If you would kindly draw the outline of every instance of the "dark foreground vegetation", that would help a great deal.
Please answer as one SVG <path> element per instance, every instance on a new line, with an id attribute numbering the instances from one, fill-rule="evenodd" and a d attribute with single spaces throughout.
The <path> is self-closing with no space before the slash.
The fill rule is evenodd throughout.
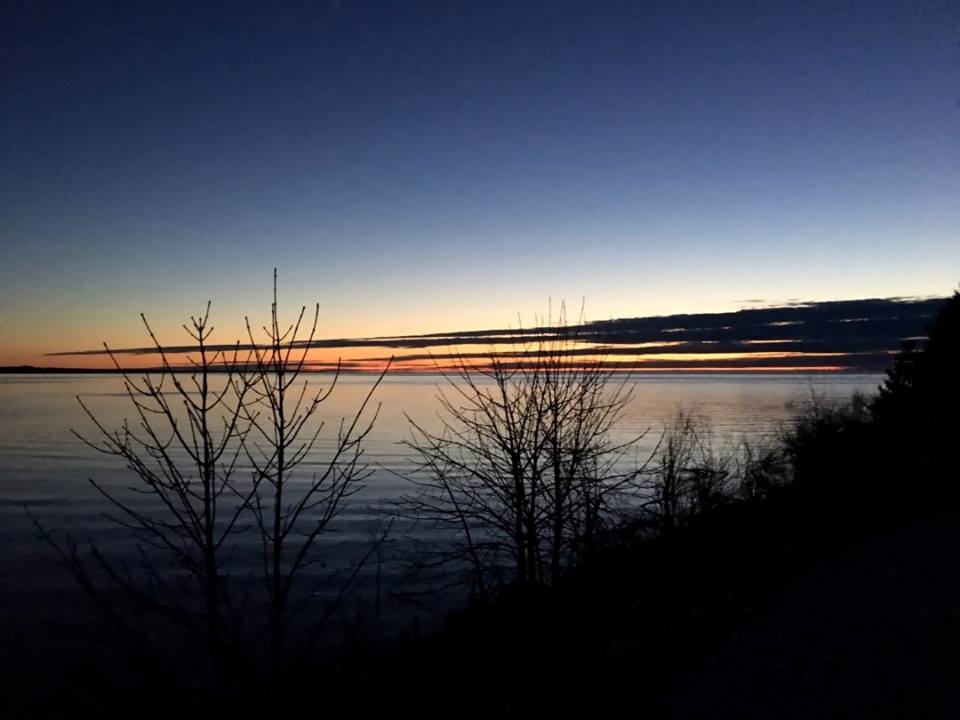
<path id="1" fill-rule="evenodd" d="M 357 655 L 316 671 L 294 696 L 296 704 L 319 714 L 333 709 L 369 717 L 397 712 L 425 717 L 517 717 L 608 716 L 626 707 L 636 716 L 671 714 L 665 694 L 683 672 L 792 578 L 804 575 L 847 550 L 879 537 L 886 553 L 898 542 L 897 530 L 932 522 L 934 537 L 959 504 L 956 447 L 960 398 L 960 295 L 955 294 L 937 316 L 925 348 L 904 347 L 876 398 L 855 398 L 840 408 L 811 402 L 785 431 L 778 447 L 740 454 L 738 466 L 701 454 L 689 454 L 679 489 L 681 516 L 666 525 L 656 506 L 608 531 L 602 548 L 551 587 L 541 584 L 511 585 L 493 601 L 451 616 L 440 633 L 410 638 L 392 650 Z M 940 697 L 913 695 L 910 707 L 888 708 L 889 716 L 936 716 L 946 708 L 960 709 L 955 683 L 946 680 Z M 810 700 L 815 689 L 799 690 L 817 717 L 857 716 L 850 698 L 833 695 Z M 851 572 L 849 603 L 896 603 L 896 598 L 864 598 Z M 910 683 L 909 667 L 926 662 L 903 647 L 901 682 Z M 762 690 L 744 686 L 739 716 L 750 716 L 751 697 Z M 733 477 L 735 484 L 714 484 L 708 498 L 702 496 L 703 478 Z M 691 439 L 679 427 L 667 439 Z M 951 568 L 932 568 L 932 572 L 949 576 Z M 850 688 L 851 695 L 880 688 Z M 773 655 L 764 660 L 775 666 L 781 659 Z M 792 680 L 800 689 L 805 679 L 799 675 Z M 960 637 L 948 637 L 947 644 L 960 644 Z M 783 706 L 781 716 L 791 716 L 791 707 Z M 943 668 L 947 679 L 957 669 Z"/>
<path id="2" fill-rule="evenodd" d="M 104 668 L 101 683 L 85 687 L 88 707 L 64 709 L 63 715 L 268 716 L 529 717 L 608 716 L 624 706 L 637 716 L 671 715 L 671 695 L 687 671 L 728 640 L 740 625 L 790 584 L 879 537 L 888 549 L 905 529 L 951 517 L 960 505 L 955 456 L 960 402 L 960 294 L 955 294 L 940 311 L 924 346 L 903 348 L 877 396 L 831 407 L 812 399 L 775 443 L 723 452 L 711 445 L 708 429 L 684 414 L 665 430 L 655 455 L 634 473 L 615 472 L 632 440 L 612 441 L 609 435 L 629 395 L 599 364 L 568 375 L 540 348 L 538 369 L 517 376 L 515 367 L 493 364 L 487 371 L 500 400 L 461 377 L 461 399 L 449 402 L 446 431 L 435 435 L 414 425 L 413 447 L 421 453 L 429 480 L 398 506 L 399 518 L 424 517 L 455 527 L 456 545 L 438 560 L 463 567 L 472 603 L 429 632 L 411 628 L 388 642 L 353 641 L 295 666 L 283 659 L 295 635 L 286 615 L 299 565 L 287 563 L 285 523 L 308 522 L 308 551 L 361 472 L 360 431 L 339 436 L 351 463 L 329 465 L 338 485 L 316 485 L 296 516 L 286 516 L 277 496 L 284 488 L 286 438 L 269 429 L 283 428 L 286 371 L 276 310 L 266 354 L 255 356 L 256 373 L 238 378 L 236 387 L 259 402 L 260 415 L 234 402 L 231 417 L 251 433 L 261 432 L 267 453 L 249 457 L 255 480 L 243 493 L 210 464 L 209 493 L 226 486 L 237 498 L 228 517 L 251 513 L 264 549 L 267 617 L 266 670 L 251 683 L 230 679 L 236 646 L 219 635 L 231 629 L 218 601 L 217 538 L 198 539 L 206 565 L 196 571 L 208 624 L 197 631 L 211 653 L 213 691 L 196 681 L 192 656 L 131 679 Z M 843 696 L 822 697 L 817 716 L 856 715 Z M 920 695 L 902 712 L 930 716 L 945 699 Z M 327 511 L 316 525 L 307 512 L 317 496 Z M 851 572 L 850 603 L 880 600 L 863 597 Z M 137 456 L 122 441 L 114 450 L 135 465 Z M 751 716 L 748 688 L 739 714 Z M 479 532 L 485 518 L 503 530 Z M 82 571 L 69 547 L 64 559 Z M 904 656 L 904 667 L 919 660 Z"/>

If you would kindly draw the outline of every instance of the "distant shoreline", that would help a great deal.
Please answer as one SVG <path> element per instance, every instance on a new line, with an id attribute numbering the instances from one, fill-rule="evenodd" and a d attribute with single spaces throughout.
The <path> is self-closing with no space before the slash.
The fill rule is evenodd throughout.
<path id="1" fill-rule="evenodd" d="M 882 375 L 886 368 L 873 368 L 851 367 L 824 369 L 799 367 L 791 368 L 734 367 L 726 368 L 678 368 L 656 367 L 654 368 L 626 368 L 613 370 L 641 375 L 663 375 L 667 374 L 686 375 L 721 375 L 730 374 L 779 376 L 795 374 L 800 375 Z M 110 368 L 47 367 L 25 365 L 27 366 L 0 366 L 0 375 L 112 375 L 121 376 L 123 372 Z M 387 375 L 423 376 L 444 374 L 442 369 L 421 370 L 391 369 Z M 338 372 L 342 375 L 379 375 L 381 371 L 343 368 Z M 161 373 L 161 368 L 129 368 L 125 372 L 129 374 Z M 334 369 L 310 369 L 304 368 L 303 373 L 310 374 L 328 375 L 337 373 Z M 172 369 L 175 374 L 188 374 L 196 371 L 193 368 L 185 368 Z M 228 371 L 224 369 L 210 368 L 211 374 L 221 374 Z"/>

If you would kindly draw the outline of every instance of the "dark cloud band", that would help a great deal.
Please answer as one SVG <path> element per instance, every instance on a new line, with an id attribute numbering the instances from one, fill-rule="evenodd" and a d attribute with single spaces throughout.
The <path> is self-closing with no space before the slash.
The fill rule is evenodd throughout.
<path id="1" fill-rule="evenodd" d="M 907 340 L 921 338 L 944 298 L 889 298 L 846 301 L 796 303 L 774 307 L 750 308 L 728 313 L 704 313 L 618 319 L 571 325 L 562 330 L 545 328 L 470 330 L 403 336 L 314 340 L 312 347 L 326 349 L 382 348 L 395 358 L 398 367 L 432 361 L 442 366 L 458 359 L 481 359 L 489 356 L 489 347 L 496 347 L 503 358 L 517 357 L 525 352 L 523 345 L 531 340 L 564 336 L 575 338 L 576 344 L 563 352 L 571 356 L 605 355 L 614 363 L 629 367 L 655 369 L 825 367 L 854 370 L 877 370 L 888 366 L 889 356 Z M 112 349 L 114 355 L 154 355 L 156 347 Z M 366 363 L 384 361 L 387 357 L 352 359 L 345 352 L 345 367 L 362 367 Z M 106 355 L 105 349 L 52 353 L 60 357 Z M 168 346 L 163 349 L 171 355 L 188 353 L 195 349 L 188 346 Z M 211 350 L 251 350 L 250 344 L 214 346 Z M 450 346 L 478 346 L 476 351 L 450 352 Z M 326 368 L 329 363 L 316 363 L 316 369 Z M 669 353 L 669 359 L 656 358 Z"/>

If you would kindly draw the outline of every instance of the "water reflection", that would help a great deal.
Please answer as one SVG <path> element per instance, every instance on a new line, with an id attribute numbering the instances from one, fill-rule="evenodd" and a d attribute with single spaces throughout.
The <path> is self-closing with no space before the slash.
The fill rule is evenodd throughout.
<path id="1" fill-rule="evenodd" d="M 8 593 L 32 594 L 56 591 L 68 579 L 51 571 L 50 564 L 36 562 L 43 550 L 22 506 L 26 505 L 42 523 L 79 538 L 92 538 L 109 551 L 123 553 L 129 549 L 128 534 L 104 517 L 106 503 L 87 481 L 89 477 L 122 493 L 135 479 L 116 459 L 94 452 L 71 433 L 71 428 L 95 438 L 95 429 L 75 399 L 79 395 L 107 428 L 117 427 L 132 414 L 120 377 L 93 374 L 89 376 L 0 376 L 0 582 Z M 657 375 L 637 376 L 633 401 L 618 431 L 625 437 L 650 431 L 638 447 L 638 462 L 654 447 L 662 424 L 680 408 L 693 408 L 711 424 L 719 442 L 734 442 L 743 434 L 757 440 L 776 432 L 796 404 L 815 394 L 826 399 L 845 399 L 855 392 L 873 392 L 881 378 L 877 375 Z M 343 561 L 362 553 L 391 499 L 408 489 L 398 475 L 411 472 L 416 459 L 399 443 L 408 436 L 407 414 L 429 429 L 438 427 L 436 389 L 445 382 L 440 376 L 388 376 L 375 397 L 382 405 L 378 423 L 366 441 L 366 456 L 374 472 L 336 523 L 336 532 L 324 540 Z M 341 418 L 353 413 L 374 380 L 367 375 L 344 376 L 315 419 L 328 423 L 311 459 L 300 470 L 305 475 L 322 464 Z M 256 554 L 254 538 L 241 545 L 235 562 L 241 566 Z M 329 376 L 315 375 L 310 382 L 329 383 Z M 130 496 L 136 502 L 149 504 L 151 498 Z"/>

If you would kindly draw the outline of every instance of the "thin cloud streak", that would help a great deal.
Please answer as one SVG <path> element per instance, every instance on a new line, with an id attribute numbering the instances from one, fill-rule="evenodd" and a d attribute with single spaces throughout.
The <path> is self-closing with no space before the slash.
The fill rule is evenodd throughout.
<path id="1" fill-rule="evenodd" d="M 480 364 L 492 354 L 505 359 L 531 357 L 529 343 L 563 336 L 573 340 L 565 355 L 585 359 L 603 356 L 615 367 L 640 370 L 723 370 L 772 369 L 873 371 L 883 369 L 904 341 L 920 337 L 944 298 L 888 298 L 849 301 L 799 302 L 773 307 L 749 308 L 733 312 L 626 318 L 592 322 L 565 327 L 465 330 L 405 336 L 325 339 L 312 342 L 311 349 L 326 356 L 341 350 L 343 370 L 375 370 L 390 358 L 399 371 L 416 372 L 443 369 L 460 360 Z M 150 356 L 158 353 L 155 347 L 110 349 L 115 356 Z M 107 349 L 57 352 L 51 357 L 106 356 Z M 311 359 L 309 366 L 317 371 L 333 369 L 337 362 L 326 357 Z M 253 350 L 251 343 L 213 345 L 211 351 Z M 402 351 L 365 357 L 352 356 L 350 350 L 377 349 Z M 188 355 L 194 348 L 182 345 L 163 346 L 168 355 Z"/>

